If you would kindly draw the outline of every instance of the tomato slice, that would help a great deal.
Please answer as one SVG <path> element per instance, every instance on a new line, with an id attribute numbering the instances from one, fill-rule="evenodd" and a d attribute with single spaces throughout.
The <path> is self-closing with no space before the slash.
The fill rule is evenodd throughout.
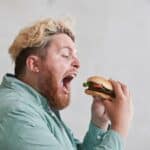
<path id="1" fill-rule="evenodd" d="M 95 84 L 94 82 L 93 87 L 96 88 L 102 88 L 102 85 L 100 84 Z"/>

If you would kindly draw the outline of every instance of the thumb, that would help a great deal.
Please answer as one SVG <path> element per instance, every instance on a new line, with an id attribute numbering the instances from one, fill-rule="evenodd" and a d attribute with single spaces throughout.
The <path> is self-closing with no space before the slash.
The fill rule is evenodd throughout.
<path id="1" fill-rule="evenodd" d="M 110 106 L 111 108 L 112 102 L 112 101 L 106 99 L 104 100 L 103 101 L 103 105 L 105 106 L 106 110 L 109 110 Z"/>

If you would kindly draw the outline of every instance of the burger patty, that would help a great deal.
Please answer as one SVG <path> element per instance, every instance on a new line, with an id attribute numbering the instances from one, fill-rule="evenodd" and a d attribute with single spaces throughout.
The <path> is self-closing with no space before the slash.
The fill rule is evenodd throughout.
<path id="1" fill-rule="evenodd" d="M 85 87 L 88 87 L 88 90 L 90 90 L 103 93 L 108 95 L 112 97 L 115 97 L 115 95 L 114 91 L 110 90 L 106 88 L 102 85 L 89 81 L 85 83 L 83 83 L 84 88 Z"/>
<path id="2" fill-rule="evenodd" d="M 106 87 L 101 88 L 89 87 L 88 90 L 90 90 L 103 93 L 111 96 L 111 97 L 115 97 L 115 95 L 114 91 L 112 91 L 108 89 L 104 88 Z"/>

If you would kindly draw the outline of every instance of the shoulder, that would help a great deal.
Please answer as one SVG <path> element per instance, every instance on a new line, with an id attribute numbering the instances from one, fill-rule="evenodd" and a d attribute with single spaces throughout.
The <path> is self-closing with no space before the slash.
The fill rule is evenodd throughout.
<path id="1" fill-rule="evenodd" d="M 39 118 L 39 120 L 42 116 L 42 111 L 41 107 L 40 107 L 34 103 L 28 97 L 24 97 L 19 93 L 18 93 L 15 91 L 7 89 L 6 90 L 2 89 L 1 91 L 0 89 L 0 118 L 1 122 L 4 118 L 10 119 L 10 118 L 15 121 L 16 120 L 21 119 L 28 120 L 32 121 L 32 118 Z"/>

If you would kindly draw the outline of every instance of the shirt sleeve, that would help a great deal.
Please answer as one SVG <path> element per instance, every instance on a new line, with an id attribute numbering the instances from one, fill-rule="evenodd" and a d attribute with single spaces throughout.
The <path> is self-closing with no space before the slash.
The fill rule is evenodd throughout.
<path id="1" fill-rule="evenodd" d="M 89 129 L 84 138 L 84 140 L 82 144 L 79 144 L 78 149 L 79 150 L 123 150 L 124 148 L 124 142 L 122 137 L 115 131 L 110 129 L 111 130 L 105 131 L 104 130 L 97 127 L 92 123 L 90 123 Z"/>

